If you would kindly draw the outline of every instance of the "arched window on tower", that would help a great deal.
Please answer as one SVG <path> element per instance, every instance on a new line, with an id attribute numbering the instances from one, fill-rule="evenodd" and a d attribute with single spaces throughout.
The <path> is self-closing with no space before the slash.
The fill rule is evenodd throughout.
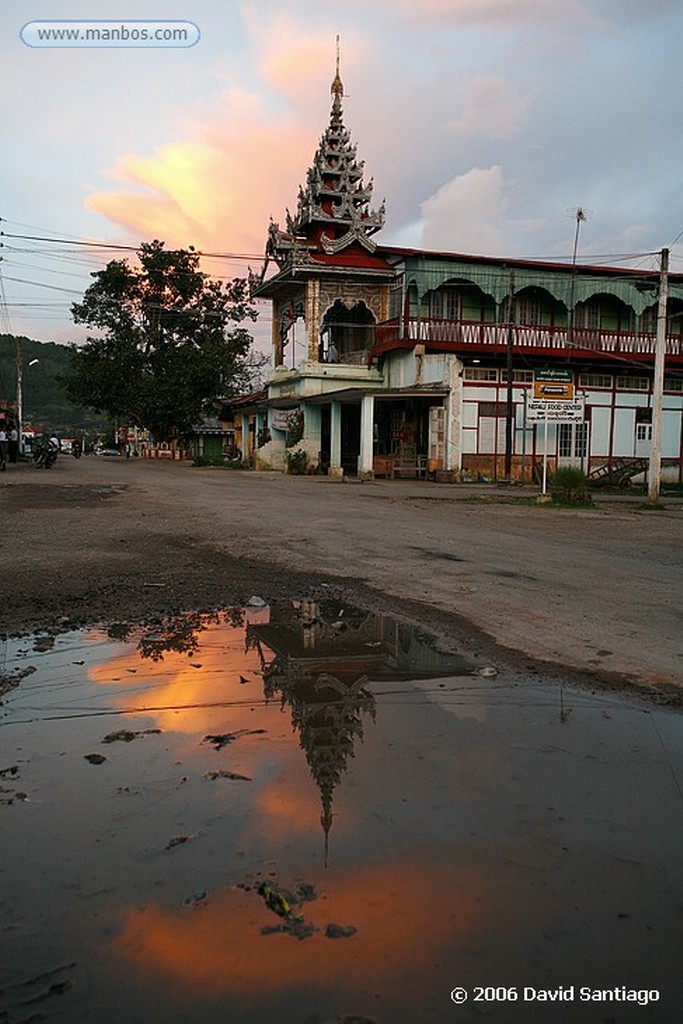
<path id="1" fill-rule="evenodd" d="M 366 360 L 375 338 L 375 318 L 363 301 L 359 302 L 350 309 L 338 298 L 333 305 L 325 314 L 321 332 L 323 361 L 362 365 Z"/>

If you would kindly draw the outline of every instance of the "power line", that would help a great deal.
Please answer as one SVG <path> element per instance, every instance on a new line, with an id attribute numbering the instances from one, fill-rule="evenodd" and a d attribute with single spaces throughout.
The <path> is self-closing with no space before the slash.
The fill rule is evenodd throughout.
<path id="1" fill-rule="evenodd" d="M 85 248 L 103 249 L 113 251 L 139 252 L 141 246 L 136 246 L 75 239 L 53 238 L 41 236 L 26 235 L 0 231 L 0 237 L 4 237 L 28 241 L 35 241 L 66 245 L 73 245 Z M 190 247 L 190 251 L 201 257 L 217 259 L 238 260 L 260 260 L 264 258 L 264 253 L 257 253 L 206 252 Z"/>

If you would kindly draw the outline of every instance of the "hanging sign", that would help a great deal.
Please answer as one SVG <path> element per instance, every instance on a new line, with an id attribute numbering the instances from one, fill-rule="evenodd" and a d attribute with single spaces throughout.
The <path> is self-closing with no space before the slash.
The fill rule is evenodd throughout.
<path id="1" fill-rule="evenodd" d="M 573 377 L 572 371 L 564 368 L 538 368 L 534 372 L 533 398 L 538 400 L 557 401 L 573 401 L 575 397 Z"/>

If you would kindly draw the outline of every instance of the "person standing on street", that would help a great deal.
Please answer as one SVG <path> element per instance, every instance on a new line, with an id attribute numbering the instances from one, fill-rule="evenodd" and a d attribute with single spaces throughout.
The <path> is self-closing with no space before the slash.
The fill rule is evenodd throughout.
<path id="1" fill-rule="evenodd" d="M 8 443 L 7 434 L 3 423 L 0 427 L 0 471 L 5 471 L 8 455 Z"/>
<path id="2" fill-rule="evenodd" d="M 14 427 L 9 431 L 8 450 L 9 462 L 15 464 L 18 460 L 19 436 L 16 426 Z"/>

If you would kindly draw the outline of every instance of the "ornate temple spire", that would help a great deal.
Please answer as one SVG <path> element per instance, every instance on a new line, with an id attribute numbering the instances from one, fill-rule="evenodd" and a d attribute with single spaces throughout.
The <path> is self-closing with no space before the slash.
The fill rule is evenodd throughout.
<path id="1" fill-rule="evenodd" d="M 337 34 L 336 41 L 336 74 L 331 86 L 331 93 L 334 97 L 332 109 L 333 117 L 336 113 L 341 120 L 342 112 L 342 106 L 341 102 L 344 94 L 343 85 L 340 76 L 340 50 L 339 37 Z"/>
<path id="2" fill-rule="evenodd" d="M 314 239 L 329 253 L 339 252 L 355 241 L 371 252 L 376 247 L 369 237 L 384 225 L 384 203 L 377 212 L 369 208 L 373 190 L 372 180 L 366 185 L 363 180 L 364 162 L 357 159 L 357 151 L 343 122 L 342 101 L 344 90 L 340 75 L 339 37 L 337 37 L 336 72 L 331 87 L 333 99 L 329 124 L 321 139 L 307 175 L 306 186 L 299 189 L 296 215 L 288 218 L 287 229 L 293 235 Z"/>

